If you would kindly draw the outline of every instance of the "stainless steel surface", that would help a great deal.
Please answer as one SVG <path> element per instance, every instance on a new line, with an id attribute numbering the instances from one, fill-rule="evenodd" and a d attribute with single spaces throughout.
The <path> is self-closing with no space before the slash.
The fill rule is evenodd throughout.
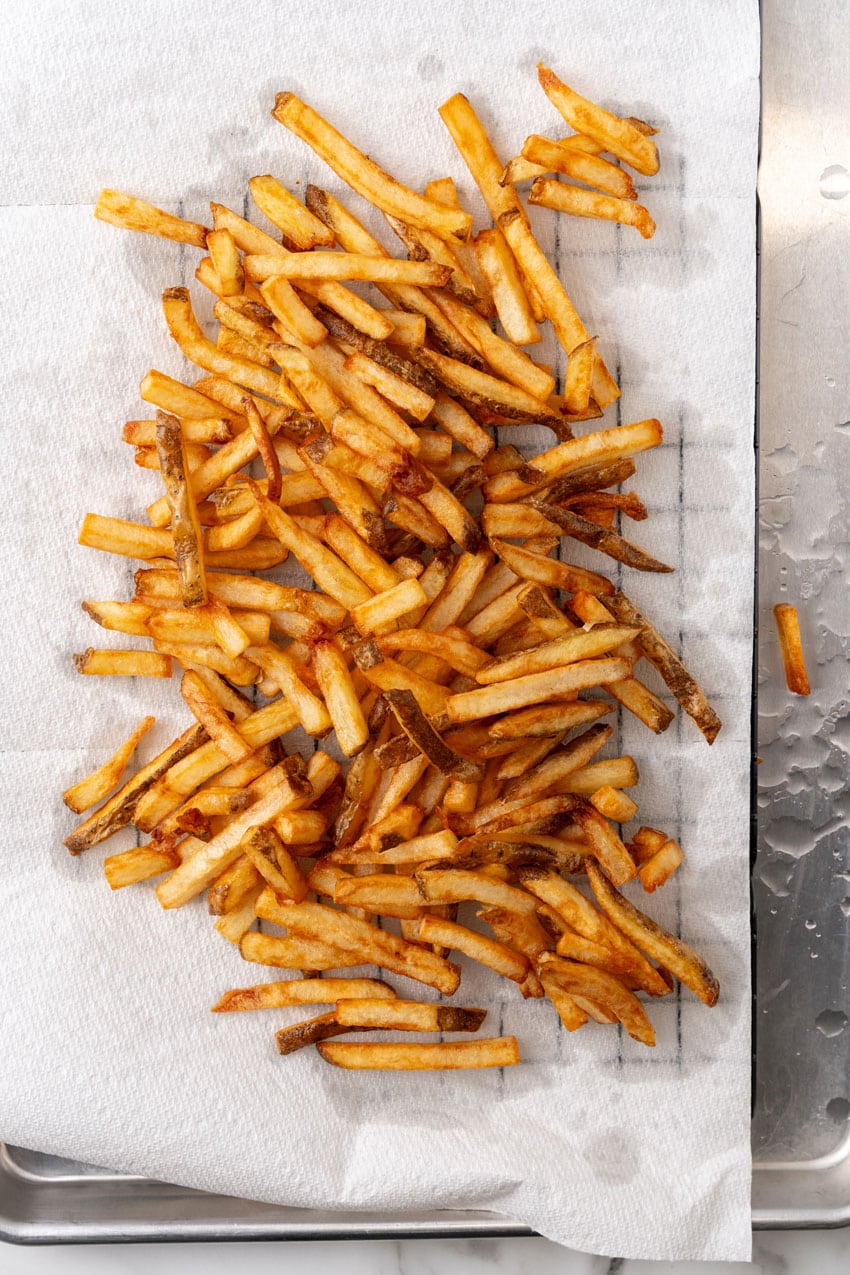
<path id="1" fill-rule="evenodd" d="M 850 697 L 847 674 L 850 622 L 847 599 L 848 505 L 844 476 L 850 473 L 850 93 L 846 51 L 850 46 L 850 10 L 843 0 L 765 0 L 763 11 L 763 131 L 761 175 L 760 404 L 761 485 L 759 686 L 758 853 L 754 876 L 758 958 L 757 975 L 753 1201 L 754 1227 L 838 1226 L 850 1222 L 850 1035 L 847 987 L 850 968 Z M 525 1226 L 485 1212 L 434 1212 L 411 1215 L 323 1214 L 205 1195 L 8 1148 L 0 1156 L 0 1237 L 26 1243 L 170 1239 L 327 1238 L 529 1234 Z M 807 701 L 788 696 L 782 682 L 771 607 L 782 599 L 800 604 L 814 690 Z"/>

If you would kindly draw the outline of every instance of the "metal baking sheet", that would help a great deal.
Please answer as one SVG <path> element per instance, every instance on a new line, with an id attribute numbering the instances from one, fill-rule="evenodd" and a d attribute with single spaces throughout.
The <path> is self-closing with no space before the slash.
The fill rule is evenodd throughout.
<path id="1" fill-rule="evenodd" d="M 850 694 L 847 676 L 850 618 L 846 589 L 850 532 L 844 476 L 850 471 L 850 314 L 850 160 L 846 122 L 850 116 L 850 88 L 844 53 L 850 41 L 850 11 L 842 0 L 764 0 L 763 35 L 759 331 L 760 547 L 755 739 L 761 764 L 754 767 L 754 924 L 756 965 L 753 1145 L 753 1223 L 755 1227 L 820 1227 L 850 1224 L 850 1034 L 847 987 L 850 964 Z M 506 1236 L 529 1234 L 528 1227 L 488 1212 L 444 1211 L 401 1215 L 321 1213 L 214 1196 L 97 1169 L 11 1147 L 0 1148 L 0 1238 L 20 1243 L 179 1240 Z M 784 599 L 800 605 L 815 690 L 809 700 L 791 700 L 782 684 L 771 607 Z"/>

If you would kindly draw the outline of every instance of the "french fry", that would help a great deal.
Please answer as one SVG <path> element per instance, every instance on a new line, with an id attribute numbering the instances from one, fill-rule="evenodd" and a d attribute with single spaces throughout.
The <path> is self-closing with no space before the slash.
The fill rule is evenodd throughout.
<path id="1" fill-rule="evenodd" d="M 258 873 L 277 895 L 298 902 L 305 898 L 308 890 L 307 882 L 295 861 L 273 828 L 257 826 L 252 828 L 241 842 L 239 848 L 251 862 Z"/>
<path id="2" fill-rule="evenodd" d="M 545 172 L 561 173 L 572 177 L 625 203 L 636 199 L 634 184 L 630 176 L 623 170 L 606 160 L 536 134 L 532 134 L 526 140 L 522 149 L 523 156 L 543 168 Z M 546 202 L 535 198 L 535 189 L 561 186 L 568 192 L 579 188 L 542 177 L 537 177 L 529 199 L 530 203 Z M 544 205 L 552 208 L 551 202 Z"/>
<path id="3" fill-rule="evenodd" d="M 774 607 L 774 612 L 787 687 L 793 693 L 804 696 L 810 695 L 811 689 L 803 650 L 797 609 L 789 604 L 780 604 Z"/>
<path id="4" fill-rule="evenodd" d="M 504 798 L 510 802 L 522 798 L 531 801 L 558 791 L 563 780 L 586 766 L 608 741 L 612 733 L 611 726 L 597 724 L 564 745 L 555 753 L 527 773 L 519 777 L 505 789 Z"/>
<path id="5" fill-rule="evenodd" d="M 630 756 L 598 761 L 574 772 L 558 782 L 557 788 L 564 793 L 589 797 L 601 786 L 607 785 L 617 789 L 635 785 L 639 778 L 636 764 Z"/>
<path id="6" fill-rule="evenodd" d="M 222 296 L 240 295 L 243 291 L 245 283 L 244 271 L 237 244 L 229 231 L 223 228 L 222 230 L 206 231 L 206 246 L 219 283 Z"/>
<path id="7" fill-rule="evenodd" d="M 137 805 L 146 792 L 175 764 L 193 753 L 208 738 L 203 727 L 195 726 L 188 729 L 125 783 L 114 796 L 85 820 L 64 842 L 71 854 L 76 854 L 106 839 L 134 819 Z"/>
<path id="8" fill-rule="evenodd" d="M 407 412 L 417 420 L 422 421 L 428 416 L 434 405 L 434 399 L 414 385 L 409 383 L 388 368 L 374 361 L 359 350 L 346 359 L 344 367 L 379 392 L 398 408 Z"/>
<path id="9" fill-rule="evenodd" d="M 555 413 L 540 399 L 520 388 L 437 352 L 423 349 L 417 352 L 417 360 L 450 390 L 474 405 L 493 411 L 502 416 L 526 423 L 547 423 L 555 417 Z"/>
<path id="10" fill-rule="evenodd" d="M 513 912 L 533 912 L 535 907 L 535 899 L 521 889 L 490 877 L 479 871 L 436 867 L 417 870 L 416 877 L 424 900 L 430 903 L 453 903 L 471 900 L 490 906 L 501 907 Z"/>
<path id="11" fill-rule="evenodd" d="M 316 1046 L 325 1061 L 335 1066 L 351 1070 L 414 1070 L 475 1069 L 516 1065 L 520 1060 L 516 1037 L 507 1036 L 466 1042 L 447 1042 L 435 1044 L 326 1042 Z"/>
<path id="12" fill-rule="evenodd" d="M 476 680 L 483 685 L 500 682 L 521 675 L 538 672 L 571 664 L 579 660 L 594 658 L 612 651 L 635 636 L 639 632 L 637 628 L 625 625 L 608 624 L 595 626 L 588 630 L 578 630 L 537 646 L 533 650 L 493 661 L 476 672 Z"/>
<path id="13" fill-rule="evenodd" d="M 291 93 L 284 92 L 277 95 L 273 112 L 274 117 L 314 150 L 341 177 L 356 191 L 382 211 L 411 224 L 445 235 L 456 235 L 463 240 L 468 235 L 472 220 L 469 215 L 430 201 L 398 183 L 361 152 L 317 113 Z"/>
<path id="14" fill-rule="evenodd" d="M 625 198 L 616 198 L 611 194 L 599 194 L 546 178 L 536 178 L 529 197 L 529 204 L 541 206 L 571 215 L 612 221 L 637 228 L 644 239 L 651 239 L 655 233 L 656 225 L 646 208 Z M 590 164 L 591 158 L 587 157 L 584 162 Z"/>
<path id="15" fill-rule="evenodd" d="M 572 1032 L 585 1025 L 588 1019 L 588 1014 L 551 976 L 544 967 L 540 969 L 539 977 L 543 990 L 554 1006 L 565 1031 Z"/>
<path id="16" fill-rule="evenodd" d="M 255 685 L 259 675 L 257 665 L 241 657 L 234 659 L 225 654 L 218 646 L 187 642 L 171 642 L 161 639 L 155 639 L 156 652 L 163 658 L 178 661 L 184 669 L 191 665 L 202 665 L 214 670 L 239 686 Z"/>
<path id="17" fill-rule="evenodd" d="M 233 436 L 232 428 L 229 419 L 222 417 L 195 420 L 191 418 L 180 419 L 181 432 L 186 443 L 222 444 L 230 441 Z M 152 420 L 126 421 L 122 431 L 122 440 L 135 445 L 150 447 L 156 445 L 156 422 Z"/>
<path id="18" fill-rule="evenodd" d="M 280 383 L 279 377 L 270 370 L 243 358 L 223 353 L 205 337 L 193 312 L 187 288 L 169 288 L 163 295 L 163 309 L 170 333 L 186 357 L 204 370 L 224 376 L 252 391 L 263 395 L 276 402 L 299 408 L 299 402 Z"/>
<path id="19" fill-rule="evenodd" d="M 602 685 L 628 674 L 630 667 L 626 661 L 616 658 L 584 660 L 544 673 L 532 674 L 452 696 L 445 707 L 450 719 L 455 722 L 469 721 L 569 695 L 576 691 Z"/>
<path id="20" fill-rule="evenodd" d="M 318 940 L 293 936 L 282 938 L 250 931 L 239 940 L 240 954 L 248 961 L 277 968 L 306 970 L 342 969 L 352 966 L 355 962 L 349 952 Z"/>
<path id="21" fill-rule="evenodd" d="M 541 87 L 568 124 L 581 133 L 600 143 L 602 147 L 643 175 L 653 176 L 659 168 L 657 148 L 648 136 L 628 121 L 618 117 L 582 97 L 561 81 L 552 70 L 540 64 L 538 68 L 538 76 Z"/>
<path id="22" fill-rule="evenodd" d="M 603 970 L 559 957 L 551 953 L 542 953 L 539 959 L 541 968 L 565 991 L 574 997 L 588 998 L 592 1003 L 610 1011 L 622 1024 L 628 1034 L 641 1043 L 651 1046 L 655 1044 L 654 1031 L 639 1001 L 616 977 Z"/>
<path id="23" fill-rule="evenodd" d="M 502 377 L 515 388 L 545 403 L 554 388 L 554 378 L 550 370 L 537 365 L 526 352 L 495 334 L 487 322 L 477 311 L 466 306 L 446 290 L 428 293 L 443 315 L 498 376 Z M 492 395 L 494 387 L 484 382 L 478 382 L 479 404 L 483 410 L 508 416 L 498 404 L 489 402 L 487 391 Z M 452 369 L 454 384 L 469 383 L 461 370 Z M 510 392 L 503 389 L 500 397 L 510 399 Z M 519 421 L 523 417 L 513 416 Z"/>
<path id="24" fill-rule="evenodd" d="M 365 746 L 369 738 L 369 731 L 346 660 L 335 643 L 331 641 L 321 641 L 314 644 L 312 666 L 336 733 L 338 744 L 346 756 L 352 756 Z"/>
<path id="25" fill-rule="evenodd" d="M 420 628 L 411 628 L 382 635 L 377 638 L 377 645 L 382 652 L 413 651 L 431 655 L 443 661 L 459 672 L 469 677 L 474 677 L 490 659 L 486 653 L 462 637 L 447 633 L 429 633 Z"/>
<path id="26" fill-rule="evenodd" d="M 273 681 L 294 709 L 301 724 L 309 733 L 319 736 L 326 734 L 331 728 L 332 720 L 321 698 L 312 691 L 305 681 L 306 669 L 289 650 L 285 650 L 271 643 L 260 646 L 250 646 L 247 650 L 247 657 L 256 662 Z"/>
<path id="27" fill-rule="evenodd" d="M 395 999 L 368 997 L 355 998 L 346 996 L 337 999 L 335 1017 L 340 1025 L 359 1029 L 369 1027 L 392 1030 L 435 1032 L 473 1032 L 478 1030 L 486 1016 L 486 1010 Z"/>
<path id="28" fill-rule="evenodd" d="M 404 733 L 415 745 L 441 772 L 468 783 L 475 782 L 483 777 L 483 768 L 453 752 L 433 727 L 421 709 L 413 693 L 405 689 L 384 689 L 384 695 Z"/>
<path id="29" fill-rule="evenodd" d="M 239 908 L 249 895 L 253 894 L 262 879 L 250 859 L 240 856 L 226 869 L 219 876 L 210 887 L 207 896 L 208 911 L 211 915 L 218 916 Z"/>
<path id="30" fill-rule="evenodd" d="M 416 882 L 410 877 L 379 873 L 362 876 L 346 876 L 339 880 L 333 891 L 334 903 L 360 908 L 367 913 L 415 920 L 421 915 L 423 903 Z"/>
<path id="31" fill-rule="evenodd" d="M 248 184 L 254 202 L 273 225 L 282 232 L 288 249 L 307 251 L 316 247 L 334 247 L 333 234 L 297 199 L 271 175 L 251 177 Z"/>
<path id="32" fill-rule="evenodd" d="M 660 423 L 653 418 L 634 423 L 596 432 L 562 443 L 535 457 L 532 474 L 526 473 L 526 479 L 511 473 L 499 474 L 489 480 L 485 493 L 488 500 L 513 500 L 540 489 L 577 470 L 593 465 L 607 464 L 657 446 L 662 442 L 663 432 Z"/>
<path id="33" fill-rule="evenodd" d="M 208 232 L 206 227 L 167 213 L 140 199 L 111 189 L 103 189 L 100 194 L 94 212 L 95 217 L 112 225 L 159 236 L 200 248 L 205 248 Z"/>
<path id="34" fill-rule="evenodd" d="M 364 1001 L 371 1006 L 388 999 L 394 1000 L 396 995 L 393 989 L 381 980 L 365 978 L 305 978 L 264 983 L 249 987 L 232 989 L 226 992 L 212 1008 L 214 1013 L 283 1008 L 291 1005 L 312 1004 L 335 1004 L 340 1000 Z"/>
<path id="35" fill-rule="evenodd" d="M 66 790 L 62 795 L 64 803 L 75 813 L 81 813 L 106 797 L 111 790 L 119 783 L 128 764 L 141 740 L 155 723 L 155 718 L 147 715 L 109 759 L 88 775 Z"/>
<path id="36" fill-rule="evenodd" d="M 155 652 L 136 650 L 97 650 L 90 647 L 85 652 L 73 655 L 72 658 L 76 672 L 87 675 L 108 676 L 134 676 L 162 678 L 171 678 L 172 662 L 168 655 Z"/>
<path id="37" fill-rule="evenodd" d="M 664 884 L 677 869 L 683 861 L 684 856 L 678 843 L 671 839 L 665 839 L 663 845 L 654 853 L 641 862 L 638 871 L 638 876 L 645 891 L 651 893 Z"/>
<path id="38" fill-rule="evenodd" d="M 517 546 L 497 538 L 491 538 L 491 546 L 500 557 L 520 578 L 572 593 L 582 590 L 597 595 L 608 597 L 615 592 L 615 586 L 605 577 L 576 565 L 533 552 L 525 546 Z"/>
<path id="39" fill-rule="evenodd" d="M 254 751 L 233 725 L 224 707 L 210 691 L 208 686 L 198 672 L 190 670 L 184 672 L 180 688 L 181 694 L 194 715 L 231 763 L 238 763 L 247 759 Z"/>
<path id="40" fill-rule="evenodd" d="M 608 820 L 590 805 L 579 805 L 572 813 L 573 818 L 580 825 L 585 838 L 603 870 L 615 885 L 621 885 L 634 878 L 637 872 L 635 865 L 625 846 Z"/>
<path id="41" fill-rule="evenodd" d="M 104 858 L 104 873 L 110 887 L 113 891 L 160 875 L 177 867 L 180 862 L 180 856 L 177 850 L 166 845 L 151 843 Z"/>
<path id="42" fill-rule="evenodd" d="M 501 233 L 497 229 L 482 230 L 475 239 L 475 248 L 481 270 L 490 287 L 499 319 L 509 340 L 519 345 L 535 344 L 540 341 L 541 335 L 523 287 L 515 261 Z"/>
<path id="43" fill-rule="evenodd" d="M 683 941 L 668 933 L 645 915 L 618 892 L 599 867 L 591 859 L 588 863 L 588 878 L 599 906 L 616 927 L 636 946 L 640 948 L 693 991 L 704 1004 L 710 1006 L 716 1003 L 719 995 L 719 983 L 704 961 L 693 952 Z"/>
<path id="44" fill-rule="evenodd" d="M 617 532 L 600 527 L 572 511 L 537 500 L 534 506 L 546 517 L 556 523 L 566 535 L 605 554 L 635 569 L 649 572 L 670 573 L 674 569 L 655 559 L 622 537 Z"/>
<path id="45" fill-rule="evenodd" d="M 292 280 L 348 280 L 395 285 L 432 286 L 439 287 L 447 282 L 450 272 L 448 268 L 431 262 L 419 262 L 388 258 L 380 258 L 358 254 L 315 251 L 310 253 L 294 252 L 285 257 L 250 254 L 245 257 L 246 272 L 253 281 L 260 281 L 274 277 L 281 277 Z"/>
<path id="46" fill-rule="evenodd" d="M 324 527 L 324 538 L 328 545 L 349 565 L 368 587 L 380 595 L 396 587 L 400 582 L 397 571 L 388 565 L 378 552 L 360 536 L 366 533 L 385 540 L 383 524 L 379 514 L 373 514 L 367 504 L 352 515 L 360 526 L 355 530 L 346 517 L 332 514 L 326 516 Z M 338 474 L 326 482 L 330 493 L 333 488 L 338 508 L 346 508 L 351 496 L 351 504 L 357 497 L 348 484 L 358 484 L 358 480 L 346 474 Z M 332 471 L 321 465 L 324 481 Z"/>
<path id="47" fill-rule="evenodd" d="M 352 621 L 361 634 L 379 633 L 418 606 L 427 604 L 428 598 L 418 580 L 409 579 L 400 582 L 351 608 Z"/>
<path id="48" fill-rule="evenodd" d="M 481 460 L 493 450 L 493 440 L 463 406 L 442 391 L 438 389 L 430 418 L 442 427 L 450 436 Z"/>
<path id="49" fill-rule="evenodd" d="M 596 700 L 582 700 L 570 703 L 543 705 L 517 711 L 493 723 L 489 730 L 494 738 L 509 741 L 538 736 L 557 736 L 575 727 L 588 724 L 613 711 L 614 706 L 606 701 Z"/>
<path id="50" fill-rule="evenodd" d="M 324 941 L 348 951 L 351 957 L 349 964 L 373 963 L 392 972 L 403 974 L 433 987 L 450 996 L 459 985 L 460 973 L 458 967 L 422 948 L 381 930 L 366 921 L 315 903 L 284 904 L 275 902 L 267 893 L 259 900 L 258 913 L 262 918 L 284 926 L 296 936 L 312 938 L 321 930 Z"/>
<path id="51" fill-rule="evenodd" d="M 442 831 L 411 838 L 385 847 L 368 841 L 334 850 L 329 857 L 334 863 L 347 864 L 413 865 L 443 859 L 451 859 L 456 855 L 458 839 L 449 829 Z"/>
<path id="52" fill-rule="evenodd" d="M 688 670 L 661 636 L 624 594 L 618 593 L 607 602 L 608 606 L 618 620 L 638 626 L 641 630 L 637 640 L 649 662 L 656 668 L 676 699 L 697 724 L 709 744 L 713 743 L 722 725 L 721 721 L 706 699 L 704 693 Z"/>
<path id="53" fill-rule="evenodd" d="M 608 819 L 618 823 L 625 823 L 631 820 L 637 812 L 638 806 L 626 794 L 608 785 L 604 785 L 590 796 L 590 802 L 599 813 Z"/>
<path id="54" fill-rule="evenodd" d="M 444 918 L 426 914 L 420 921 L 418 931 L 420 939 L 425 942 L 436 943 L 461 952 L 505 977 L 517 982 L 522 982 L 528 973 L 529 963 L 526 957 L 503 944 Z"/>

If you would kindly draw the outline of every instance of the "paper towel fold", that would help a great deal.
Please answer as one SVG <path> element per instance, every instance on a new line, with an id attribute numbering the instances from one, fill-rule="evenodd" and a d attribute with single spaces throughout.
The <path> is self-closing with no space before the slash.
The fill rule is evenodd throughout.
<path id="1" fill-rule="evenodd" d="M 0 506 L 7 693 L 0 737 L 6 835 L 0 871 L 2 917 L 0 1134 L 10 1142 L 214 1191 L 324 1209 L 488 1208 L 514 1216 L 566 1245 L 628 1257 L 745 1259 L 749 1254 L 749 937 L 747 849 L 753 497 L 754 197 L 758 107 L 758 19 L 756 3 L 646 4 L 433 2 L 416 10 L 373 0 L 312 5 L 312 21 L 295 25 L 285 5 L 226 1 L 204 11 L 184 0 L 166 4 L 33 4 L 10 15 L 0 96 L 16 137 L 0 173 L 0 266 L 5 454 L 15 460 Z M 722 982 L 721 1003 L 709 1012 L 684 991 L 650 1008 L 659 1043 L 652 1052 L 606 1028 L 565 1036 L 550 1004 L 526 1001 L 481 967 L 464 969 L 463 1002 L 490 1006 L 489 1027 L 518 1035 L 525 1064 L 502 1074 L 353 1075 L 325 1067 L 310 1050 L 281 1061 L 271 1036 L 299 1011 L 212 1017 L 208 1009 L 223 990 L 263 978 L 212 930 L 200 904 L 165 915 L 146 886 L 112 896 L 103 879 L 99 848 L 73 861 L 60 845 L 72 822 L 57 793 L 103 758 L 145 712 L 159 719 L 142 752 L 150 757 L 183 723 L 175 686 L 76 677 L 68 656 L 93 641 L 80 599 L 129 596 L 133 564 L 75 547 L 84 510 L 141 519 L 159 476 L 138 470 L 119 438 L 122 419 L 140 415 L 136 385 L 148 367 L 187 373 L 160 317 L 161 289 L 192 280 L 193 251 L 96 224 L 90 209 L 102 184 L 120 187 L 204 221 L 207 199 L 242 200 L 248 176 L 270 170 L 287 183 L 339 183 L 268 115 L 276 90 L 294 87 L 408 184 L 452 173 L 469 208 L 482 208 L 435 110 L 456 89 L 470 95 L 506 158 L 530 131 L 558 134 L 563 125 L 535 82 L 540 57 L 586 94 L 660 124 L 661 172 L 641 189 L 659 228 L 650 244 L 628 229 L 535 214 L 541 238 L 624 391 L 608 420 L 660 416 L 666 443 L 640 461 L 636 485 L 651 509 L 640 542 L 679 569 L 674 577 L 627 578 L 629 592 L 680 646 L 725 720 L 711 751 L 686 718 L 657 740 L 636 722 L 622 721 L 616 746 L 639 761 L 641 818 L 678 834 L 687 856 L 679 877 L 644 906 L 702 950 Z M 128 830 L 109 849 L 134 843 Z"/>

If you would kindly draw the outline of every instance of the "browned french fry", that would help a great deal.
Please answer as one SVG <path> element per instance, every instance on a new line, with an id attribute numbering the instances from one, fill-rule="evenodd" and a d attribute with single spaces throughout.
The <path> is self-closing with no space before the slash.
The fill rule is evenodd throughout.
<path id="1" fill-rule="evenodd" d="M 428 902 L 451 903 L 472 900 L 486 905 L 505 908 L 513 912 L 533 912 L 535 908 L 535 899 L 523 890 L 488 876 L 480 871 L 436 867 L 417 870 L 416 877 L 424 900 Z"/>
<path id="2" fill-rule="evenodd" d="M 283 1008 L 290 1005 L 311 1004 L 333 1004 L 341 1000 L 365 1000 L 371 1005 L 381 1000 L 394 999 L 396 995 L 393 989 L 381 980 L 365 978 L 304 978 L 264 983 L 249 987 L 232 989 L 226 992 L 212 1008 L 214 1013 Z"/>
<path id="3" fill-rule="evenodd" d="M 634 862 L 625 846 L 608 820 L 590 805 L 579 805 L 572 813 L 575 820 L 581 828 L 585 838 L 603 870 L 615 885 L 620 885 L 632 879 L 638 873 Z"/>
<path id="4" fill-rule="evenodd" d="M 370 1027 L 391 1030 L 438 1032 L 476 1032 L 486 1016 L 486 1010 L 386 998 L 373 998 L 368 995 L 357 999 L 347 996 L 339 998 L 336 1005 L 335 1018 L 340 1025 L 359 1029 Z"/>
<path id="5" fill-rule="evenodd" d="M 140 397 L 145 401 L 183 420 L 188 419 L 197 421 L 209 418 L 229 418 L 234 424 L 238 413 L 229 411 L 216 401 L 208 397 L 197 389 L 189 387 L 159 371 L 152 369 L 145 374 L 140 384 Z"/>
<path id="6" fill-rule="evenodd" d="M 286 256 L 248 254 L 245 259 L 245 271 L 254 282 L 276 277 L 294 280 L 350 280 L 395 285 L 430 286 L 440 287 L 446 283 L 450 273 L 448 268 L 431 262 L 420 262 L 391 258 L 378 258 L 361 254 L 316 251 L 307 253 L 293 252 Z"/>
<path id="7" fill-rule="evenodd" d="M 616 890 L 600 868 L 590 859 L 587 866 L 589 881 L 600 907 L 617 928 L 636 946 L 640 948 L 692 990 L 703 1003 L 710 1006 L 716 1003 L 719 993 L 719 984 L 709 968 L 683 941 L 668 933 L 638 909 Z"/>
<path id="8" fill-rule="evenodd" d="M 493 723 L 489 729 L 495 739 L 520 740 L 530 736 L 556 736 L 574 727 L 591 723 L 599 717 L 611 712 L 614 706 L 606 701 L 592 700 L 582 700 L 569 703 L 535 706 L 508 715 Z"/>
<path id="9" fill-rule="evenodd" d="M 551 641 L 543 643 L 532 650 L 492 661 L 475 674 L 477 681 L 483 685 L 504 681 L 517 676 L 556 668 L 571 664 L 578 660 L 594 658 L 614 650 L 640 632 L 637 628 L 625 625 L 595 625 L 591 630 L 575 630 Z"/>
<path id="10" fill-rule="evenodd" d="M 208 910 L 211 915 L 218 916 L 239 908 L 248 896 L 253 894 L 262 879 L 253 864 L 248 858 L 241 855 L 229 868 L 225 869 L 210 887 L 207 897 Z"/>
<path id="11" fill-rule="evenodd" d="M 570 995 L 589 999 L 591 1003 L 609 1011 L 622 1023 L 628 1034 L 641 1043 L 651 1046 L 655 1044 L 654 1031 L 639 1001 L 616 977 L 603 970 L 566 959 L 547 952 L 540 955 L 539 966 L 565 991 Z"/>
<path id="12" fill-rule="evenodd" d="M 453 832 L 447 830 L 415 837 L 384 847 L 369 840 L 334 850 L 329 857 L 334 863 L 349 864 L 411 865 L 451 858 L 456 855 L 458 842 Z"/>
<path id="13" fill-rule="evenodd" d="M 453 752 L 433 727 L 421 709 L 413 693 L 405 689 L 384 689 L 384 695 L 404 733 L 428 759 L 442 772 L 451 776 L 456 780 L 472 783 L 483 777 L 483 768 Z"/>
<path id="14" fill-rule="evenodd" d="M 203 605 L 207 599 L 203 543 L 196 503 L 189 485 L 184 441 L 178 419 L 159 410 L 157 414 L 156 441 L 163 481 L 171 518 L 171 532 L 184 606 L 191 607 Z"/>
<path id="15" fill-rule="evenodd" d="M 417 420 L 422 421 L 428 416 L 434 405 L 434 399 L 416 386 L 407 382 L 393 371 L 371 359 L 361 351 L 356 351 L 346 359 L 344 365 L 346 369 L 374 388 L 398 408 L 409 413 Z"/>
<path id="16" fill-rule="evenodd" d="M 477 1069 L 485 1067 L 517 1065 L 520 1059 L 516 1037 L 508 1036 L 465 1042 L 445 1042 L 436 1044 L 327 1042 L 318 1044 L 317 1048 L 324 1060 L 332 1065 L 351 1070 L 412 1070 Z"/>
<path id="17" fill-rule="evenodd" d="M 382 635 L 377 638 L 377 644 L 381 652 L 414 651 L 435 656 L 466 676 L 474 677 L 490 659 L 485 652 L 460 636 L 455 636 L 449 632 L 437 633 L 427 632 L 420 628 L 411 628 Z"/>
<path id="18" fill-rule="evenodd" d="M 251 862 L 259 874 L 278 895 L 299 902 L 306 897 L 308 889 L 307 882 L 295 861 L 273 828 L 259 826 L 251 828 L 240 844 L 240 849 Z"/>
<path id="19" fill-rule="evenodd" d="M 461 952 L 505 977 L 517 982 L 522 982 L 528 973 L 529 963 L 526 957 L 496 940 L 487 937 L 449 920 L 427 914 L 419 922 L 419 937 L 423 942 L 436 943 Z"/>
<path id="20" fill-rule="evenodd" d="M 94 212 L 95 217 L 115 226 L 156 235 L 201 248 L 206 246 L 208 231 L 205 227 L 165 212 L 142 200 L 115 190 L 103 189 L 100 194 Z"/>
<path id="21" fill-rule="evenodd" d="M 248 931 L 239 942 L 240 952 L 245 960 L 277 968 L 306 970 L 343 969 L 351 966 L 357 962 L 350 952 L 318 940 L 294 936 L 284 938 Z"/>
<path id="22" fill-rule="evenodd" d="M 810 694 L 811 689 L 804 656 L 797 609 L 789 604 L 780 604 L 774 607 L 774 617 L 776 622 L 787 688 L 795 694 L 806 696 Z"/>
<path id="23" fill-rule="evenodd" d="M 146 716 L 127 739 L 119 747 L 111 757 L 98 768 L 69 788 L 62 794 L 64 803 L 76 813 L 81 813 L 107 796 L 109 792 L 121 779 L 125 770 L 139 743 L 155 723 L 155 717 Z"/>
<path id="24" fill-rule="evenodd" d="M 552 1002 L 566 1031 L 571 1032 L 576 1030 L 585 1025 L 588 1019 L 588 1014 L 551 976 L 542 966 L 539 975 L 540 981 L 545 993 Z"/>
<path id="25" fill-rule="evenodd" d="M 608 597 L 615 592 L 615 586 L 607 578 L 576 565 L 533 552 L 525 546 L 517 546 L 496 538 L 491 538 L 491 547 L 520 578 L 572 593 L 582 590 L 600 596 Z"/>
<path id="26" fill-rule="evenodd" d="M 665 573 L 672 572 L 673 568 L 655 559 L 613 531 L 598 526 L 571 510 L 564 509 L 539 500 L 534 502 L 537 509 L 554 522 L 570 537 L 638 570 Z"/>

